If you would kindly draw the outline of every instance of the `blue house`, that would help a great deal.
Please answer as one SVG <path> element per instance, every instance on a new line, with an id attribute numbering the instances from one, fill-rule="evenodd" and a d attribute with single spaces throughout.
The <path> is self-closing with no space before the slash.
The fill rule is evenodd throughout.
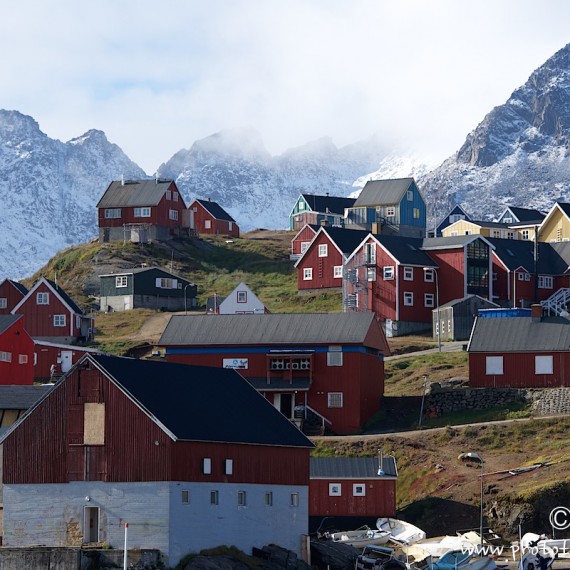
<path id="1" fill-rule="evenodd" d="M 450 225 L 459 221 L 464 220 L 471 221 L 471 218 L 460 205 L 455 205 L 452 209 L 437 225 L 435 229 L 434 235 L 428 237 L 442 237 L 442 231 Z"/>
<path id="2" fill-rule="evenodd" d="M 426 205 L 424 199 L 413 177 L 400 179 L 378 180 L 368 181 L 357 198 L 353 206 L 346 210 L 346 219 L 345 223 L 347 228 L 368 230 L 376 234 L 397 235 L 411 237 L 426 237 Z"/>
<path id="3" fill-rule="evenodd" d="M 350 207 L 355 203 L 355 198 L 350 198 L 325 195 L 327 196 L 307 194 L 303 193 L 298 198 L 290 214 L 290 230 L 301 230 L 306 224 L 326 225 L 339 227 L 343 227 L 344 223 L 343 217 L 345 209 Z"/>

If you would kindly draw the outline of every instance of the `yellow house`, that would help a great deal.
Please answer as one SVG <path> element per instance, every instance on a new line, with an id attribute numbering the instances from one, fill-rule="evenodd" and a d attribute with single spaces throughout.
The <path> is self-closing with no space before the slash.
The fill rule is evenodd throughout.
<path id="1" fill-rule="evenodd" d="M 539 241 L 549 243 L 570 241 L 570 204 L 557 202 L 548 213 L 538 229 Z"/>
<path id="2" fill-rule="evenodd" d="M 486 237 L 508 239 L 519 239 L 519 233 L 514 229 L 510 228 L 507 224 L 503 223 L 471 220 L 460 220 L 452 224 L 442 230 L 442 236 L 447 237 L 465 235 L 479 234 Z"/>

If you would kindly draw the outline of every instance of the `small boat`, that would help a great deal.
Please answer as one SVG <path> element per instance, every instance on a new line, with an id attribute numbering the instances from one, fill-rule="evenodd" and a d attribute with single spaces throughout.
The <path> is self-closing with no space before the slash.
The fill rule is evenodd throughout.
<path id="1" fill-rule="evenodd" d="M 440 557 L 450 550 L 465 550 L 473 552 L 476 552 L 480 544 L 479 534 L 473 533 L 454 536 L 449 535 L 421 540 L 415 543 L 415 545 L 425 550 L 435 557 Z"/>
<path id="2" fill-rule="evenodd" d="M 552 539 L 548 538 L 544 535 L 539 535 L 531 532 L 523 534 L 521 541 L 521 546 L 523 551 L 532 547 L 538 547 L 539 549 L 547 547 L 553 550 L 557 558 L 570 558 L 570 539 Z"/>
<path id="3" fill-rule="evenodd" d="M 390 537 L 390 533 L 383 530 L 374 530 L 367 526 L 363 526 L 356 530 L 328 533 L 328 538 L 335 542 L 339 542 L 350 545 L 356 548 L 362 548 L 369 545 L 379 545 L 386 544 Z"/>
<path id="4" fill-rule="evenodd" d="M 382 531 L 386 531 L 390 533 L 389 540 L 401 544 L 411 544 L 426 538 L 426 534 L 424 531 L 408 522 L 397 519 L 389 518 L 378 518 L 376 524 L 377 528 Z"/>
<path id="5" fill-rule="evenodd" d="M 547 546 L 542 545 L 537 547 L 532 547 L 525 551 L 518 565 L 518 570 L 547 570 L 551 568 L 556 556 L 554 550 Z"/>
<path id="6" fill-rule="evenodd" d="M 435 562 L 428 566 L 428 570 L 449 570 L 466 569 L 473 555 L 473 551 L 450 550 L 445 553 Z"/>

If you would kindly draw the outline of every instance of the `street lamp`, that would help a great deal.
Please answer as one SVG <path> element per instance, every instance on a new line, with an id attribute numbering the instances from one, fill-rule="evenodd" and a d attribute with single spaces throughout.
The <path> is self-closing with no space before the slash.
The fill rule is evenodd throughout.
<path id="1" fill-rule="evenodd" d="M 441 327 L 440 314 L 439 291 L 439 284 L 437 270 L 434 268 L 428 267 L 424 267 L 423 269 L 425 273 L 429 272 L 435 276 L 436 292 L 436 306 L 437 328 L 438 352 L 441 352 Z"/>

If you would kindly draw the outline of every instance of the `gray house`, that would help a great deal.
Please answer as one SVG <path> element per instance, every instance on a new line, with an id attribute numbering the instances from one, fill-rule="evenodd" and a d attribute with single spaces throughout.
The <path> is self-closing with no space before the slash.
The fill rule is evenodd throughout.
<path id="1" fill-rule="evenodd" d="M 110 274 L 100 275 L 100 310 L 104 312 L 130 310 L 136 308 L 148 308 L 158 310 L 178 311 L 185 310 L 196 306 L 197 286 L 191 282 L 157 267 L 143 267 L 130 269 Z"/>
<path id="2" fill-rule="evenodd" d="M 500 306 L 477 295 L 472 294 L 465 297 L 448 302 L 433 310 L 433 337 L 437 339 L 438 333 L 438 316 L 441 327 L 441 340 L 451 340 L 460 341 L 469 339 L 473 325 L 479 309 L 489 309 L 498 308 Z"/>

